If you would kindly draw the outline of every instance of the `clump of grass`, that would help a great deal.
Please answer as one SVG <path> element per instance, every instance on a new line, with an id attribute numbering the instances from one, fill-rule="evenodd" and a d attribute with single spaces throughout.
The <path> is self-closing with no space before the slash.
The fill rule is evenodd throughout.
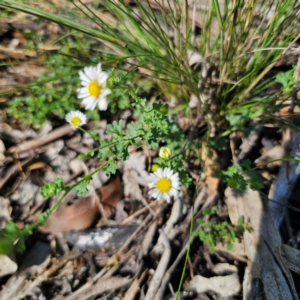
<path id="1" fill-rule="evenodd" d="M 299 5 L 296 0 L 291 0 L 275 4 L 257 1 L 227 1 L 223 3 L 215 0 L 210 4 L 204 5 L 204 10 L 197 10 L 192 6 L 188 6 L 186 2 L 173 1 L 157 2 L 155 6 L 137 1 L 132 6 L 122 1 L 103 0 L 97 7 L 85 5 L 80 1 L 72 1 L 73 5 L 61 10 L 67 15 L 63 17 L 17 1 L 3 1 L 1 6 L 20 10 L 71 28 L 102 40 L 101 49 L 97 43 L 90 46 L 97 52 L 105 63 L 126 62 L 129 72 L 139 72 L 151 77 L 158 82 L 164 94 L 176 96 L 179 101 L 187 105 L 191 94 L 195 94 L 199 99 L 199 110 L 213 134 L 224 130 L 223 121 L 228 113 L 247 108 L 253 112 L 263 100 L 265 110 L 268 110 L 270 105 L 274 105 L 274 101 L 270 101 L 270 97 L 260 97 L 263 91 L 269 88 L 275 79 L 262 81 L 263 77 L 274 63 L 280 59 L 285 51 L 299 35 L 298 21 Z M 189 64 L 190 52 L 199 54 L 198 68 Z M 201 33 L 196 35 L 196 21 L 201 28 Z M 107 11 L 114 18 L 107 18 Z M 95 26 L 84 25 L 88 22 Z M 81 59 L 90 59 L 81 55 Z M 250 117 L 254 114 L 249 112 Z"/>

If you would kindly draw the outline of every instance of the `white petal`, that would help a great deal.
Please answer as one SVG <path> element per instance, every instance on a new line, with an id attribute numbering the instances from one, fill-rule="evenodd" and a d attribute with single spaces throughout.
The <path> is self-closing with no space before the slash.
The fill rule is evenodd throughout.
<path id="1" fill-rule="evenodd" d="M 99 110 L 103 110 L 101 111 L 107 110 L 108 104 L 106 100 L 104 99 L 102 99 L 102 100 L 98 102 L 98 106 Z"/>
<path id="2" fill-rule="evenodd" d="M 98 82 L 101 86 L 105 86 L 106 84 L 106 82 L 109 76 L 108 75 L 106 72 L 100 72 L 102 73 L 98 74 L 97 78 Z"/>
<path id="3" fill-rule="evenodd" d="M 156 189 L 152 190 L 152 194 L 151 192 L 153 198 L 158 198 L 160 194 L 161 193 L 157 190 Z"/>
<path id="4" fill-rule="evenodd" d="M 99 72 L 103 71 L 102 70 L 101 65 L 103 64 L 99 63 L 98 63 L 96 67 L 96 71 Z"/>
<path id="5" fill-rule="evenodd" d="M 179 193 L 178 190 L 172 188 L 169 192 L 169 194 L 175 197 L 177 197 Z"/>
<path id="6" fill-rule="evenodd" d="M 150 188 L 154 188 L 155 187 L 155 183 L 151 182 L 148 184 L 149 189 Z"/>
<path id="7" fill-rule="evenodd" d="M 158 179 L 159 178 L 164 177 L 164 174 L 162 173 L 164 173 L 162 169 L 160 168 L 155 172 Z"/>
<path id="8" fill-rule="evenodd" d="M 91 97 L 88 93 L 82 92 L 78 94 L 78 98 L 80 99 L 84 98 L 88 98 Z"/>
<path id="9" fill-rule="evenodd" d="M 169 204 L 170 201 L 170 197 L 166 192 L 163 196 L 163 200 L 164 198 Z"/>
<path id="10" fill-rule="evenodd" d="M 79 73 L 80 79 L 81 81 L 87 83 L 91 81 L 91 80 L 84 72 L 80 71 Z"/>
<path id="11" fill-rule="evenodd" d="M 105 97 L 111 93 L 111 90 L 106 88 L 102 90 L 100 95 L 101 97 Z"/>
<path id="12" fill-rule="evenodd" d="M 92 110 L 96 107 L 97 103 L 97 102 L 88 98 L 85 99 L 81 102 L 85 105 L 85 109 L 88 110 Z"/>
<path id="13" fill-rule="evenodd" d="M 87 96 L 89 97 L 85 97 L 82 102 L 85 104 L 92 102 L 93 103 L 98 101 L 95 101 L 95 97 L 91 96 Z"/>

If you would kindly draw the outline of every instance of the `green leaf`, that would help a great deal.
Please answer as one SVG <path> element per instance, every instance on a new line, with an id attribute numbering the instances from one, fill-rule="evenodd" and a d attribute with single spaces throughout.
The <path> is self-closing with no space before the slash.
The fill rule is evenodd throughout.
<path id="1" fill-rule="evenodd" d="M 239 216 L 238 221 L 237 221 L 239 225 L 245 224 L 244 223 L 244 216 Z"/>
<path id="2" fill-rule="evenodd" d="M 91 130 L 87 132 L 91 135 L 89 136 L 93 137 L 95 140 L 99 140 L 99 136 L 97 132 L 93 130 Z"/>
<path id="3" fill-rule="evenodd" d="M 230 123 L 230 126 L 233 126 L 238 125 L 242 123 L 241 116 L 237 114 L 231 113 L 230 113 L 225 116 L 226 120 Z"/>
<path id="4" fill-rule="evenodd" d="M 264 188 L 264 184 L 261 181 L 257 176 L 254 176 L 248 180 L 248 183 L 251 189 L 255 190 L 259 190 L 263 188 Z"/>
<path id="5" fill-rule="evenodd" d="M 280 73 L 276 75 L 275 82 L 279 83 L 283 85 L 283 87 L 287 87 L 290 81 L 293 81 L 293 70 L 288 70 L 290 71 Z"/>
<path id="6" fill-rule="evenodd" d="M 22 236 L 21 236 L 15 246 L 16 252 L 22 254 L 26 249 L 25 242 L 25 238 Z"/>
<path id="7" fill-rule="evenodd" d="M 111 150 L 107 149 L 103 149 L 103 150 L 100 151 L 102 152 L 99 152 L 98 156 L 101 161 L 105 161 L 108 158 L 114 155 L 114 154 Z"/>
<path id="8" fill-rule="evenodd" d="M 61 178 L 56 178 L 55 177 L 54 182 L 46 182 L 42 188 L 41 186 L 41 194 L 44 198 L 48 198 L 52 196 L 53 195 L 58 195 L 64 188 L 63 179 Z"/>
<path id="9" fill-rule="evenodd" d="M 79 156 L 78 154 L 78 159 L 81 160 L 88 159 L 86 158 L 92 157 L 88 154 L 80 154 Z"/>
<path id="10" fill-rule="evenodd" d="M 205 232 L 203 230 L 199 230 L 199 237 L 201 241 L 205 242 L 207 240 L 207 236 Z"/>
<path id="11" fill-rule="evenodd" d="M 153 103 L 153 109 L 159 112 L 163 115 L 167 115 L 169 110 L 169 105 L 167 104 L 165 104 L 161 102 L 157 103 Z"/>
<path id="12" fill-rule="evenodd" d="M 236 188 L 237 186 L 236 181 L 232 179 L 230 179 L 227 181 L 227 185 L 231 188 Z"/>
<path id="13" fill-rule="evenodd" d="M 199 218 L 195 221 L 199 224 L 203 224 L 204 223 L 204 219 L 203 218 Z"/>
<path id="14" fill-rule="evenodd" d="M 130 155 L 129 154 L 127 145 L 123 145 L 125 144 L 121 141 L 119 143 L 115 145 L 117 152 L 117 159 L 121 159 L 120 160 L 124 161 L 128 160 Z"/>
<path id="15" fill-rule="evenodd" d="M 10 239 L 12 238 L 6 237 L 0 237 L 0 254 L 8 254 L 13 248 L 14 244 L 14 240 Z"/>
<path id="16" fill-rule="evenodd" d="M 77 195 L 81 197 L 85 197 L 88 193 L 87 184 L 89 183 L 85 182 L 81 182 L 80 184 L 76 186 L 73 190 L 77 193 Z"/>
<path id="17" fill-rule="evenodd" d="M 110 174 L 115 174 L 117 169 L 118 169 L 118 165 L 116 161 L 110 160 L 109 163 L 108 167 L 103 170 L 105 171 L 107 176 L 112 175 Z"/>
<path id="18" fill-rule="evenodd" d="M 122 137 L 123 135 L 122 129 L 123 127 L 123 120 L 119 120 L 119 122 L 114 121 L 112 124 L 107 125 L 107 133 L 110 134 L 116 134 L 118 136 Z"/>
<path id="19" fill-rule="evenodd" d="M 186 170 L 180 170 L 179 172 L 179 176 L 181 183 L 187 187 L 189 187 L 192 182 L 192 179 Z"/>
<path id="20" fill-rule="evenodd" d="M 240 164 L 246 171 L 251 171 L 252 169 L 251 164 L 252 164 L 250 160 L 248 159 L 241 161 Z"/>
<path id="21" fill-rule="evenodd" d="M 217 210 L 217 206 L 213 206 L 215 207 L 208 208 L 204 208 L 202 209 L 202 213 L 205 215 L 212 215 L 216 214 Z M 218 226 L 217 223 L 216 226 Z"/>
<path id="22" fill-rule="evenodd" d="M 232 249 L 234 245 L 234 243 L 230 241 L 228 241 L 227 244 L 227 249 L 228 251 L 232 250 Z"/>
<path id="23" fill-rule="evenodd" d="M 232 177 L 232 181 L 233 179 L 236 183 L 236 188 L 240 190 L 245 190 L 247 186 L 247 182 L 242 175 L 238 173 L 234 173 Z"/>

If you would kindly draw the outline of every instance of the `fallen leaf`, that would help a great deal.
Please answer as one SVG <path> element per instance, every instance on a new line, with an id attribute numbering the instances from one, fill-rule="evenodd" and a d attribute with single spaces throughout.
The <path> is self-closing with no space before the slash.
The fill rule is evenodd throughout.
<path id="1" fill-rule="evenodd" d="M 118 203 L 122 199 L 123 195 L 123 192 L 122 183 L 119 175 L 117 175 L 115 179 L 106 185 L 101 188 L 100 191 L 99 196 L 101 204 L 102 202 L 103 207 L 107 213 L 111 213 L 111 210 L 116 208 Z"/>
<path id="2" fill-rule="evenodd" d="M 244 191 L 240 191 L 233 189 L 227 188 L 225 192 L 226 197 L 224 202 L 227 204 L 230 220 L 236 226 L 239 216 L 244 216 L 245 220 L 250 222 L 252 232 L 245 231 L 243 241 L 245 248 L 245 253 L 248 258 L 248 267 L 249 273 L 246 282 L 244 279 L 244 286 L 250 287 L 246 292 L 244 289 L 245 300 L 253 287 L 253 280 L 261 279 L 264 287 L 264 291 L 267 299 L 297 299 L 295 288 L 291 274 L 286 265 L 286 260 L 282 259 L 284 254 L 282 247 L 281 238 L 270 211 L 265 209 L 263 203 L 262 198 L 260 193 L 249 188 Z"/>
<path id="3" fill-rule="evenodd" d="M 99 218 L 100 214 L 98 204 L 94 200 L 92 195 L 87 197 L 83 198 L 73 204 L 55 212 L 49 217 L 46 225 L 38 228 L 40 231 L 53 233 L 66 232 L 73 230 L 83 230 L 88 228 Z"/>
<path id="4" fill-rule="evenodd" d="M 188 291 L 192 291 L 198 294 L 204 293 L 210 291 L 215 292 L 219 294 L 223 297 L 230 297 L 234 295 L 240 291 L 241 285 L 239 281 L 239 277 L 237 272 L 237 268 L 228 264 L 218 264 L 215 268 L 225 268 L 224 274 L 231 274 L 229 275 L 217 276 L 209 278 L 204 277 L 199 275 L 194 276 L 194 278 L 190 281 L 186 290 Z"/>
<path id="5" fill-rule="evenodd" d="M 46 225 L 39 227 L 39 230 L 43 232 L 48 232 L 52 234 L 62 232 L 64 233 L 73 230 L 73 231 L 84 230 L 90 227 L 99 219 L 100 215 L 99 204 L 97 200 L 93 194 L 89 196 L 79 200 L 75 203 L 69 206 L 67 206 L 55 212 L 49 217 Z M 111 209 L 116 207 L 118 203 L 121 199 L 123 194 L 121 181 L 119 176 L 116 176 L 115 180 L 112 181 L 108 184 L 102 187 L 99 192 L 100 196 L 100 201 L 103 205 L 104 208 L 107 213 L 111 213 Z"/>

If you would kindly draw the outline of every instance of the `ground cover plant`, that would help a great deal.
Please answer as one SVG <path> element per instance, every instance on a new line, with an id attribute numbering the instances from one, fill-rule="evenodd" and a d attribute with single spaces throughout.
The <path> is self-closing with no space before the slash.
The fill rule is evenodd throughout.
<path id="1" fill-rule="evenodd" d="M 8 83 L 1 89 L 3 125 L 1 131 L 2 146 L 0 182 L 3 211 L 0 236 L 0 249 L 3 261 L 12 267 L 3 267 L 1 299 L 18 298 L 52 299 L 59 296 L 69 299 L 164 299 L 203 299 L 240 298 L 297 299 L 299 292 L 297 285 L 299 268 L 296 262 L 298 257 L 297 186 L 300 161 L 300 138 L 297 121 L 299 110 L 297 105 L 300 68 L 299 51 L 300 32 L 299 21 L 300 5 L 295 1 L 194 1 L 105 1 L 46 1 L 38 5 L 28 1 L 0 0 L 2 24 L 2 73 Z M 31 265 L 40 265 L 36 279 Z"/>

